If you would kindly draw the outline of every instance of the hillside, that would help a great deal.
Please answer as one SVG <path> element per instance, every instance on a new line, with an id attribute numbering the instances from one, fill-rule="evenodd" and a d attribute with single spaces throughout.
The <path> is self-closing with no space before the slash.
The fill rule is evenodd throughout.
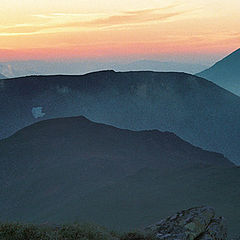
<path id="1" fill-rule="evenodd" d="M 185 140 L 195 145 L 212 151 L 221 152 L 236 163 L 240 163 L 240 149 L 238 144 L 240 137 L 240 98 L 204 79 L 191 75 L 183 73 L 132 72 L 124 72 L 104 71 L 78 76 L 36 76 L 7 80 L 3 80 L 2 85 L 0 99 L 3 104 L 0 110 L 0 136 L 3 138 L 28 125 L 43 119 L 84 115 L 91 120 L 133 130 L 156 129 L 173 132 Z"/>
<path id="2" fill-rule="evenodd" d="M 198 168 L 194 167 L 180 170 L 161 171 L 160 169 L 150 169 L 148 168 L 141 170 L 134 175 L 128 177 L 123 180 L 89 194 L 82 200 L 75 198 L 73 202 L 79 204 L 66 205 L 65 211 L 67 215 L 62 220 L 75 218 L 78 221 L 88 220 L 107 225 L 117 229 L 121 222 L 121 229 L 128 229 L 134 227 L 144 226 L 150 222 L 153 223 L 159 221 L 159 217 L 166 217 L 172 214 L 179 209 L 188 208 L 192 206 L 205 205 L 213 206 L 221 215 L 224 215 L 228 223 L 229 236 L 240 235 L 239 227 L 240 209 L 239 199 L 240 193 L 239 185 L 240 183 L 240 169 L 235 167 L 231 168 L 219 168 L 209 167 Z M 54 222 L 59 217 L 58 213 L 54 216 L 50 214 Z M 74 214 L 80 212 L 82 214 Z"/>
<path id="3" fill-rule="evenodd" d="M 230 91 L 237 95 L 240 95 L 240 49 L 238 49 L 232 53 L 218 62 L 208 69 L 197 74 L 199 76 L 207 79 Z"/>
<path id="4" fill-rule="evenodd" d="M 223 216 L 218 216 L 213 208 L 208 206 L 200 206 L 182 210 L 165 219 L 161 219 L 161 223 L 159 225 L 159 221 L 155 224 L 149 225 L 144 229 L 127 232 L 128 233 L 122 233 L 115 231 L 110 231 L 107 228 L 93 224 L 81 224 L 77 223 L 71 224 L 57 225 L 43 224 L 37 225 L 32 224 L 0 223 L 0 239 L 5 240 L 24 240 L 28 239 L 35 240 L 84 240 L 155 240 L 159 239 L 159 235 L 162 236 L 161 239 L 170 240 L 174 239 L 183 240 L 189 239 L 196 240 L 204 240 L 207 236 L 209 240 L 226 240 L 228 236 L 226 222 Z M 189 225 L 197 227 L 189 229 Z"/>
<path id="5" fill-rule="evenodd" d="M 0 141 L 0 200 L 0 221 L 42 222 L 59 223 L 59 222 L 92 221 L 116 228 L 124 229 L 138 227 L 156 220 L 177 210 L 201 204 L 211 204 L 228 217 L 235 219 L 240 214 L 232 209 L 239 207 L 239 169 L 221 154 L 205 151 L 184 141 L 172 133 L 156 131 L 129 131 L 102 124 L 94 123 L 83 117 L 75 117 L 42 121 L 21 130 L 9 138 Z M 235 225 L 230 229 L 235 229 Z"/>

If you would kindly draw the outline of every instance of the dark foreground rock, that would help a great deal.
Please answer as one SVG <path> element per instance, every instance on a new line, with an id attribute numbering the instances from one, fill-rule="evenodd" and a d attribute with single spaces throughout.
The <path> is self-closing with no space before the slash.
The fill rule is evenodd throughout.
<path id="1" fill-rule="evenodd" d="M 161 240 L 225 240 L 227 237 L 227 231 L 226 224 L 224 218 L 215 216 L 215 212 L 213 208 L 204 206 L 205 207 L 199 207 L 193 208 L 179 212 L 172 216 L 162 220 L 159 222 L 146 228 L 146 231 L 155 233 L 156 237 Z"/>
<path id="2" fill-rule="evenodd" d="M 225 221 L 222 217 L 216 217 L 213 208 L 207 207 L 197 207 L 182 211 L 155 224 L 148 227 L 143 232 L 130 232 L 122 234 L 112 231 L 111 232 L 104 227 L 87 224 L 57 225 L 57 226 L 45 224 L 41 225 L 18 224 L 0 223 L 0 240 L 227 240 L 227 233 Z M 236 238 L 235 240 L 240 240 Z"/>

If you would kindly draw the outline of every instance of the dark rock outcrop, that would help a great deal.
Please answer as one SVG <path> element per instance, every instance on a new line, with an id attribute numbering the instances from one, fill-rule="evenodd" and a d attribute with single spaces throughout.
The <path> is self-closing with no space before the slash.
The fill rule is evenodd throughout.
<path id="1" fill-rule="evenodd" d="M 159 222 L 146 228 L 146 231 L 155 233 L 158 239 L 163 240 L 225 240 L 227 237 L 227 231 L 226 224 L 224 218 L 215 216 L 215 212 L 213 208 L 204 206 L 205 207 L 197 207 L 182 211 L 172 216 L 162 220 Z"/>

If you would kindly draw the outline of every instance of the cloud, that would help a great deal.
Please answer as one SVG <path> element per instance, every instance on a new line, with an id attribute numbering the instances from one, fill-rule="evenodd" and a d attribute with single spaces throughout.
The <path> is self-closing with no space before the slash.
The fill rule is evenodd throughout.
<path id="1" fill-rule="evenodd" d="M 23 24 L 18 24 L 10 26 L 0 26 L 0 36 L 23 35 L 29 35 L 43 33 L 75 31 L 83 30 L 105 28 L 112 27 L 116 28 L 126 26 L 132 26 L 144 24 L 152 22 L 165 21 L 186 13 L 186 11 L 179 11 L 173 10 L 176 5 L 172 5 L 164 8 L 148 9 L 139 10 L 135 11 L 128 11 L 113 15 L 93 14 L 82 14 L 60 13 L 55 13 L 48 15 L 32 15 L 33 17 L 42 18 L 41 23 L 32 21 L 34 22 Z"/>
<path id="2" fill-rule="evenodd" d="M 30 15 L 37 18 L 48 18 L 53 19 L 64 17 L 86 17 L 93 16 L 97 17 L 95 16 L 105 15 L 101 13 L 64 13 L 58 12 L 60 13 L 43 14 L 38 14 Z"/>
<path id="3" fill-rule="evenodd" d="M 185 13 L 185 11 L 181 11 L 165 12 L 165 9 L 144 9 L 146 10 L 133 11 L 125 12 L 121 14 L 108 16 L 107 17 L 99 18 L 89 21 L 70 22 L 63 25 L 65 27 L 77 27 L 75 26 L 84 27 L 110 27 L 114 26 L 131 25 L 141 24 L 150 22 L 167 20 L 176 16 L 177 16 L 181 15 Z"/>
<path id="4" fill-rule="evenodd" d="M 38 18 L 51 19 L 56 18 L 56 16 L 52 15 L 39 14 L 35 14 L 31 16 Z"/>
<path id="5" fill-rule="evenodd" d="M 107 18 L 94 20 L 94 21 L 86 23 L 87 26 L 107 26 L 120 25 L 139 24 L 155 21 L 166 20 L 172 17 L 182 14 L 182 12 L 166 13 L 163 14 L 157 13 L 154 11 L 151 12 L 146 14 L 147 13 L 135 14 L 130 14 L 124 15 L 112 16 Z"/>

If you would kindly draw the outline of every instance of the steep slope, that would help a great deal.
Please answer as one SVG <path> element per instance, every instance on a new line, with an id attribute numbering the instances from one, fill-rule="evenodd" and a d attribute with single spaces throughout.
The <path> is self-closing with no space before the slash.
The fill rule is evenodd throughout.
<path id="1" fill-rule="evenodd" d="M 6 137 L 21 128 L 42 119 L 83 115 L 95 121 L 113 125 L 117 127 L 135 130 L 150 129 L 156 129 L 174 132 L 185 140 L 203 148 L 223 153 L 232 160 L 239 164 L 240 154 L 239 142 L 240 136 L 240 98 L 204 79 L 191 75 L 183 73 L 132 72 L 125 73 L 110 71 L 103 71 L 80 76 L 35 76 L 16 79 L 3 80 L 0 98 L 2 105 L 0 109 L 0 134 L 2 138 Z"/>
<path id="2" fill-rule="evenodd" d="M 70 203 L 66 204 L 65 208 L 66 216 L 61 221 L 73 219 L 79 221 L 92 221 L 112 227 L 125 229 L 142 227 L 149 223 L 159 222 L 159 218 L 166 217 L 174 213 L 178 208 L 182 209 L 194 206 L 210 205 L 216 209 L 219 214 L 224 215 L 228 224 L 228 230 L 229 236 L 240 236 L 239 224 L 240 214 L 240 204 L 239 202 L 240 190 L 239 186 L 240 182 L 240 168 L 235 167 L 222 169 L 213 167 L 195 168 L 196 167 L 177 170 L 162 171 L 158 169 L 143 169 L 135 174 L 109 186 L 100 189 L 87 195 L 84 199 L 76 198 Z M 48 215 L 53 221 L 59 217 L 59 214 L 54 215 L 53 212 Z"/>
<path id="3" fill-rule="evenodd" d="M 159 169 L 163 172 L 173 169 L 208 167 L 212 166 L 227 169 L 233 167 L 232 163 L 221 154 L 205 151 L 184 141 L 172 133 L 154 130 L 150 131 L 136 131 L 123 130 L 110 126 L 92 122 L 83 117 L 56 119 L 43 121 L 25 128 L 8 138 L 0 141 L 0 209 L 1 213 L 0 220 L 39 221 L 49 221 L 56 217 L 54 221 L 58 222 L 69 216 L 65 206 L 82 207 L 77 202 L 84 199 L 87 195 L 105 186 L 112 184 L 145 168 Z"/>
<path id="4" fill-rule="evenodd" d="M 218 62 L 210 68 L 196 75 L 205 78 L 232 92 L 238 95 L 240 95 L 240 47 L 239 49 L 235 51 L 223 59 Z"/>

